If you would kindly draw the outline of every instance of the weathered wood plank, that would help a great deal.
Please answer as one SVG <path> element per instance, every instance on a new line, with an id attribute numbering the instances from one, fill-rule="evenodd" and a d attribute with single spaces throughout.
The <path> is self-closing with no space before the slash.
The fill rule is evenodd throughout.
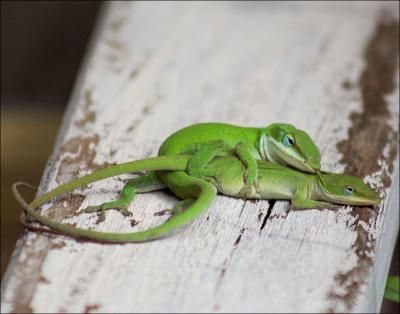
<path id="1" fill-rule="evenodd" d="M 170 133 L 193 122 L 216 121 L 259 126 L 279 121 L 285 121 L 307 131 L 321 148 L 323 169 L 334 171 L 343 171 L 362 176 L 380 191 L 385 200 L 380 209 L 344 207 L 337 210 L 289 210 L 287 202 L 251 202 L 220 196 L 207 214 L 181 233 L 166 239 L 143 244 L 105 245 L 75 241 L 64 237 L 28 233 L 20 240 L 2 285 L 2 312 L 156 312 L 160 311 L 273 312 L 378 311 L 398 227 L 398 45 L 398 2 L 301 3 L 272 2 L 268 3 L 174 3 L 114 2 L 105 9 L 70 103 L 56 147 L 42 180 L 41 192 L 110 163 L 116 163 L 155 155 L 159 144 Z M 86 214 L 65 218 L 77 210 L 112 198 L 122 186 L 121 179 L 98 182 L 79 192 L 81 196 L 67 197 L 48 206 L 45 212 L 57 219 L 100 230 L 129 231 L 139 230 L 159 224 L 165 217 L 154 217 L 154 213 L 174 203 L 175 198 L 164 192 L 140 195 L 133 206 L 134 222 L 109 211 L 105 224 L 95 225 L 95 216 Z"/>

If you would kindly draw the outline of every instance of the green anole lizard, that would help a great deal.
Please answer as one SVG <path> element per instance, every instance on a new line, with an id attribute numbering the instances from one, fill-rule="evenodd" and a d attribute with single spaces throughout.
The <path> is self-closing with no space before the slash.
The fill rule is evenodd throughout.
<path id="1" fill-rule="evenodd" d="M 14 195 L 29 215 L 39 222 L 61 233 L 73 236 L 105 242 L 141 242 L 161 238 L 169 235 L 191 222 L 210 207 L 216 197 L 217 191 L 226 195 L 238 197 L 245 185 L 245 167 L 239 159 L 233 156 L 217 157 L 210 161 L 200 174 L 201 178 L 192 178 L 191 185 L 185 187 L 191 190 L 190 195 L 194 195 L 194 198 L 188 198 L 180 202 L 174 207 L 172 216 L 160 226 L 139 232 L 131 233 L 110 233 L 87 230 L 56 222 L 43 216 L 35 210 L 39 206 L 59 195 L 97 180 L 124 173 L 127 168 L 131 171 L 143 170 L 165 170 L 167 174 L 174 173 L 168 170 L 185 172 L 191 156 L 187 155 L 179 155 L 175 156 L 161 156 L 145 160 L 141 160 L 112 167 L 112 171 L 107 168 L 85 176 L 66 184 L 62 185 L 38 198 L 28 205 L 19 194 L 16 188 L 22 183 L 14 183 L 13 188 Z M 377 205 L 381 202 L 379 196 L 373 191 L 358 177 L 319 172 L 313 174 L 303 172 L 266 161 L 257 161 L 258 190 L 251 189 L 245 197 L 255 199 L 284 199 L 291 200 L 293 208 L 320 208 L 335 207 L 339 204 L 348 205 Z M 137 192 L 141 192 L 141 185 L 134 186 Z"/>
<path id="2" fill-rule="evenodd" d="M 203 123 L 193 125 L 180 130 L 169 136 L 161 145 L 158 154 L 160 156 L 167 155 L 188 154 L 193 155 L 188 162 L 186 170 L 189 175 L 180 171 L 168 172 L 151 172 L 141 177 L 128 181 L 122 190 L 119 199 L 95 206 L 91 206 L 85 211 L 90 212 L 98 211 L 100 221 L 105 219 L 105 211 L 109 209 L 118 209 L 125 215 L 130 215 L 128 208 L 134 197 L 135 187 L 139 186 L 148 191 L 160 190 L 166 186 L 176 195 L 184 199 L 197 197 L 192 192 L 191 185 L 196 183 L 195 177 L 199 177 L 203 169 L 214 157 L 223 155 L 228 151 L 234 152 L 247 168 L 244 173 L 245 183 L 239 195 L 243 196 L 249 193 L 251 189 L 258 189 L 256 160 L 267 160 L 284 165 L 290 166 L 303 171 L 313 173 L 320 169 L 320 154 L 319 150 L 307 133 L 289 124 L 278 123 L 272 124 L 264 128 L 257 128 L 243 127 L 219 123 Z"/>

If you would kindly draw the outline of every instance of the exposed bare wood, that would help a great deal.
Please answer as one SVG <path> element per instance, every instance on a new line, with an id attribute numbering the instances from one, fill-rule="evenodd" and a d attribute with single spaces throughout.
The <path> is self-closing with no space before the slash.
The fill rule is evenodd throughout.
<path id="1" fill-rule="evenodd" d="M 330 171 L 345 172 L 361 176 L 381 193 L 384 200 L 379 210 L 349 206 L 334 210 L 290 210 L 288 202 L 248 201 L 220 196 L 207 213 L 182 232 L 167 239 L 142 244 L 106 245 L 76 241 L 65 237 L 26 233 L 19 242 L 2 284 L 2 312 L 234 312 L 379 312 L 385 282 L 398 229 L 399 162 L 398 151 L 399 91 L 398 2 L 285 2 L 249 3 L 235 2 L 201 3 L 112 2 L 105 8 L 74 91 L 54 152 L 45 171 L 39 193 L 103 166 L 155 155 L 159 145 L 167 135 L 180 128 L 196 122 L 217 121 L 253 126 L 285 121 L 307 131 L 321 148 L 323 168 Z M 113 198 L 123 185 L 121 177 L 97 183 L 46 206 L 44 212 L 55 219 L 87 228 L 112 231 L 137 231 L 160 223 L 166 218 L 153 215 L 177 201 L 172 195 L 162 192 L 140 195 L 132 207 L 134 215 L 130 220 L 110 211 L 104 224 L 96 224 L 96 215 L 73 215 L 78 209 Z"/>

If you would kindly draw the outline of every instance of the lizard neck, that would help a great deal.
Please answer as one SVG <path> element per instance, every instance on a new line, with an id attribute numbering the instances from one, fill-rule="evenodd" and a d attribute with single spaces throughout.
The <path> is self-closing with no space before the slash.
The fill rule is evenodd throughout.
<path id="1" fill-rule="evenodd" d="M 315 198 L 313 199 L 317 199 L 322 200 L 328 202 L 335 202 L 335 199 L 331 197 L 328 193 L 325 188 L 325 184 L 323 179 L 323 175 L 319 172 L 316 172 L 313 187 L 313 193 Z"/>
<path id="2" fill-rule="evenodd" d="M 269 133 L 265 129 L 260 131 L 259 142 L 258 141 L 259 145 L 258 149 L 263 160 L 267 160 L 276 163 L 284 165 L 287 165 L 287 162 L 284 160 L 277 154 L 276 149 L 272 141 Z"/>
<path id="3" fill-rule="evenodd" d="M 311 199 L 316 200 L 324 201 L 328 201 L 328 198 L 318 177 L 319 176 L 315 174 L 311 176 L 310 175 L 309 188 L 309 195 L 308 195 Z"/>
<path id="4" fill-rule="evenodd" d="M 265 129 L 260 129 L 259 131 L 258 146 L 258 150 L 263 160 L 267 160 L 274 161 L 270 158 L 272 158 L 272 156 L 269 156 L 267 146 L 268 148 L 268 131 Z"/>

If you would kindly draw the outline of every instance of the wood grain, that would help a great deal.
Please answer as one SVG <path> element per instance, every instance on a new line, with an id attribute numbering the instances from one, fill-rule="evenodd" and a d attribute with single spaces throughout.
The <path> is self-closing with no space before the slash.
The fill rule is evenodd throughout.
<path id="1" fill-rule="evenodd" d="M 162 140 L 173 131 L 193 123 L 209 121 L 219 121 L 251 126 L 260 126 L 282 121 L 293 124 L 309 133 L 321 150 L 323 168 L 330 171 L 351 173 L 361 176 L 385 198 L 380 209 L 344 207 L 334 210 L 290 210 L 288 202 L 248 201 L 220 196 L 209 211 L 182 232 L 164 240 L 141 244 L 105 245 L 75 241 L 65 237 L 27 233 L 21 238 L 2 284 L 2 312 L 342 312 L 379 311 L 386 277 L 398 229 L 398 115 L 398 45 L 394 44 L 398 30 L 398 2 L 307 3 L 303 2 L 245 3 L 241 2 L 195 3 L 113 2 L 105 7 L 72 97 L 54 152 L 45 171 L 39 193 L 103 166 L 155 155 Z M 123 177 L 99 182 L 78 192 L 80 197 L 67 196 L 44 208 L 44 212 L 56 219 L 84 227 L 110 231 L 136 231 L 161 223 L 166 217 L 155 217 L 154 213 L 172 205 L 177 199 L 164 191 L 139 196 L 132 207 L 134 222 L 110 211 L 104 224 L 95 225 L 96 216 L 87 214 L 73 215 L 78 209 L 113 198 L 123 185 Z"/>

